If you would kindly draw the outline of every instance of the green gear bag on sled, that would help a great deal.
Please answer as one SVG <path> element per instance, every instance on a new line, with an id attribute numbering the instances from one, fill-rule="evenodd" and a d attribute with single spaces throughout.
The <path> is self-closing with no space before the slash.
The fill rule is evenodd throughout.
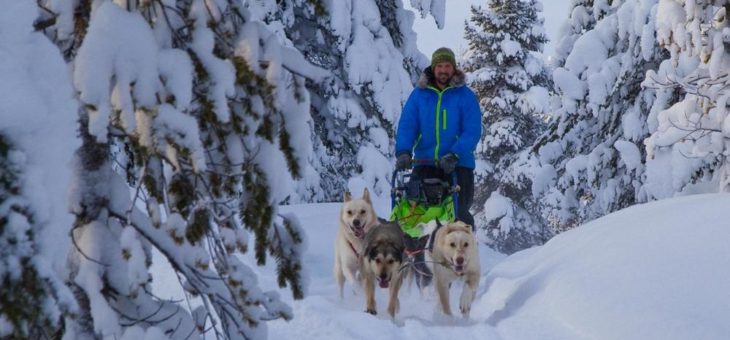
<path id="1" fill-rule="evenodd" d="M 416 238 L 421 237 L 421 229 L 416 227 L 420 223 L 427 223 L 434 220 L 447 221 L 455 221 L 453 198 L 449 196 L 443 200 L 440 205 L 427 206 L 405 198 L 399 200 L 392 210 L 390 220 L 397 221 L 400 225 L 402 230 L 411 237 Z"/>

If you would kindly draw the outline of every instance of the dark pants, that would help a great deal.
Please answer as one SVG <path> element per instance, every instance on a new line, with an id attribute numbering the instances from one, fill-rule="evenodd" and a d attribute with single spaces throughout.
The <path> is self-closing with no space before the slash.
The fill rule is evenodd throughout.
<path id="1" fill-rule="evenodd" d="M 474 170 L 469 168 L 461 167 L 457 167 L 455 171 L 457 176 L 457 183 L 460 188 L 458 195 L 458 205 L 456 213 L 456 219 L 461 221 L 475 228 L 474 223 L 474 219 L 469 211 L 473 203 L 474 197 Z M 429 166 L 419 166 L 414 168 L 412 176 L 420 178 L 444 178 L 450 181 L 451 177 L 444 174 L 440 168 Z"/>

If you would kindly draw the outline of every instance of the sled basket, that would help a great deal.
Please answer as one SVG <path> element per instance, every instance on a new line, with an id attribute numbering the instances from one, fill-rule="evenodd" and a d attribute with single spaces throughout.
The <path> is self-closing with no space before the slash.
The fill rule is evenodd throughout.
<path id="1" fill-rule="evenodd" d="M 404 232 L 413 238 L 417 238 L 421 237 L 421 229 L 416 227 L 420 223 L 427 223 L 434 220 L 447 221 L 453 221 L 455 218 L 453 200 L 451 196 L 447 196 L 439 205 L 427 205 L 404 197 L 396 203 L 392 210 L 390 220 L 397 221 Z"/>
<path id="2" fill-rule="evenodd" d="M 426 224 L 432 220 L 447 221 L 455 221 L 456 200 L 457 195 L 453 186 L 441 178 L 414 178 L 408 174 L 395 172 L 393 180 L 392 208 L 390 221 L 397 221 L 404 233 L 413 238 L 420 238 L 422 231 L 417 226 L 422 223 Z"/>

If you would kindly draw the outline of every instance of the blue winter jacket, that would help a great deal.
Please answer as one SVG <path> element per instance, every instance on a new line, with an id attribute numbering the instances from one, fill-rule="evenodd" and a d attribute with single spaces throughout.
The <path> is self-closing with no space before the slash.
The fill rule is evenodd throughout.
<path id="1" fill-rule="evenodd" d="M 396 136 L 396 155 L 410 152 L 415 161 L 424 160 L 437 161 L 446 154 L 452 152 L 458 156 L 458 166 L 474 169 L 475 165 L 474 152 L 481 135 L 481 114 L 479 105 L 476 95 L 465 84 L 463 72 L 457 70 L 448 87 L 441 91 L 434 85 L 433 76 L 429 66 L 425 71 L 406 103 L 401 114 Z"/>

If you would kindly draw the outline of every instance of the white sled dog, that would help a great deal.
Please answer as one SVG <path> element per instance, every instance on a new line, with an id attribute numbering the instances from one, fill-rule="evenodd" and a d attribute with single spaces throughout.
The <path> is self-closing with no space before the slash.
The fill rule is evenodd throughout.
<path id="1" fill-rule="evenodd" d="M 451 282 L 460 279 L 464 280 L 464 285 L 460 298 L 460 311 L 464 318 L 468 318 L 473 300 L 474 300 L 480 277 L 480 263 L 477 248 L 477 242 L 472 230 L 471 226 L 457 220 L 437 229 L 431 255 L 433 262 L 433 271 L 436 290 L 443 313 L 450 316 L 451 312 L 449 298 L 449 289 Z"/>
<path id="2" fill-rule="evenodd" d="M 356 278 L 360 265 L 360 261 L 363 255 L 363 239 L 365 235 L 372 227 L 379 222 L 371 202 L 368 189 L 366 187 L 361 198 L 353 199 L 348 191 L 344 193 L 344 203 L 340 212 L 338 232 L 335 241 L 334 277 L 338 285 L 340 297 L 343 298 L 343 290 L 345 279 L 351 284 L 360 286 L 360 280 Z"/>

